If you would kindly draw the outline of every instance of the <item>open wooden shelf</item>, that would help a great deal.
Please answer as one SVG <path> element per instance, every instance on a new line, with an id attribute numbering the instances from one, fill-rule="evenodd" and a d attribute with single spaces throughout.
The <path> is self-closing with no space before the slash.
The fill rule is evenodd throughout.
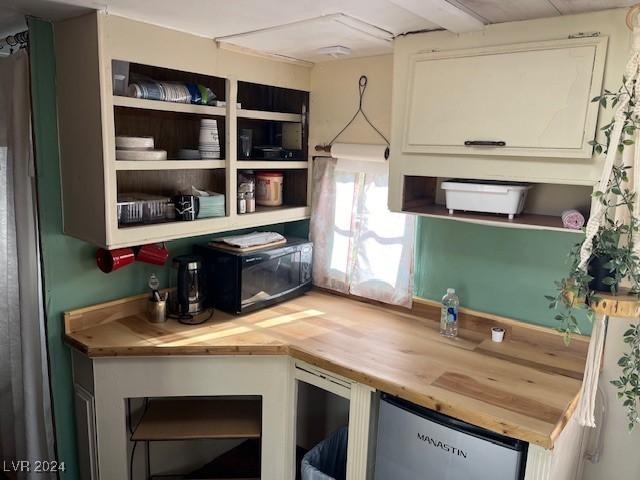
<path id="1" fill-rule="evenodd" d="M 118 160 L 115 162 L 116 170 L 130 170 L 134 171 L 139 170 L 180 170 L 203 169 L 221 169 L 226 167 L 226 160 L 175 160 L 153 161 L 128 161 Z"/>
<path id="2" fill-rule="evenodd" d="M 620 289 L 617 295 L 604 292 L 596 292 L 596 299 L 592 299 L 590 303 L 591 308 L 597 313 L 611 317 L 636 318 L 640 318 L 640 296 L 630 294 L 627 289 Z"/>
<path id="3" fill-rule="evenodd" d="M 515 216 L 511 221 L 507 215 L 472 212 L 456 211 L 450 215 L 447 208 L 441 205 L 419 205 L 412 207 L 406 207 L 405 211 L 426 216 L 444 218 L 482 224 L 489 224 L 497 226 L 507 227 L 537 229 L 553 230 L 581 234 L 582 230 L 574 230 L 565 228 L 560 217 L 555 216 L 524 213 Z"/>
<path id="4" fill-rule="evenodd" d="M 569 209 L 576 209 L 584 213 L 589 211 L 593 186 L 585 185 L 569 185 L 538 183 L 532 183 L 527 195 L 522 213 L 515 215 L 513 219 L 509 219 L 508 215 L 471 211 L 455 210 L 451 215 L 446 207 L 446 194 L 440 185 L 446 178 L 419 176 L 404 176 L 402 211 L 420 215 L 494 226 L 527 229 L 550 230 L 579 234 L 583 234 L 582 230 L 571 229 L 564 227 L 561 216 L 562 212 Z"/>
<path id="5" fill-rule="evenodd" d="M 296 161 L 266 160 L 237 160 L 237 169 L 261 170 L 276 169 L 307 169 L 310 164 L 306 161 Z"/>
<path id="6" fill-rule="evenodd" d="M 259 399 L 191 399 L 160 399 L 151 401 L 149 407 L 131 437 L 132 441 L 158 441 L 171 440 L 261 438 L 261 403 Z"/>
<path id="7" fill-rule="evenodd" d="M 264 120 L 299 123 L 303 121 L 302 114 L 285 113 L 268 111 L 237 109 L 237 116 L 241 118 L 247 118 L 259 120 Z"/>
<path id="8" fill-rule="evenodd" d="M 280 206 L 266 206 L 256 205 L 256 211 L 251 213 L 242 214 L 242 216 L 249 215 L 251 216 L 263 214 L 263 213 L 278 212 L 301 210 L 302 211 L 307 209 L 307 207 L 303 205 L 292 205 L 284 204 Z"/>
<path id="9" fill-rule="evenodd" d="M 113 98 L 113 105 L 123 107 L 163 111 L 171 112 L 190 113 L 214 116 L 226 116 L 226 108 L 204 105 L 181 103 L 143 99 L 114 95 Z"/>

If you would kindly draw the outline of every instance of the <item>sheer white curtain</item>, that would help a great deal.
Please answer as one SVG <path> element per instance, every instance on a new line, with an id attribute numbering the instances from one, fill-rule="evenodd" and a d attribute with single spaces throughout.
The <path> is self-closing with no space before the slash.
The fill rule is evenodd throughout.
<path id="1" fill-rule="evenodd" d="M 7 463 L 11 460 L 55 460 L 43 310 L 36 208 L 35 171 L 31 140 L 31 117 L 28 56 L 25 50 L 6 57 L 0 57 L 0 296 L 0 408 L 0 455 Z M 18 478 L 50 478 L 44 474 L 23 474 Z"/>
<path id="2" fill-rule="evenodd" d="M 371 173 L 351 172 L 336 169 L 336 159 L 319 158 L 314 161 L 314 187 L 312 203 L 313 212 L 310 225 L 310 235 L 314 245 L 314 284 L 321 287 L 402 306 L 410 306 L 413 293 L 413 256 L 415 221 L 413 216 L 390 212 L 387 207 L 388 174 L 375 171 Z"/>

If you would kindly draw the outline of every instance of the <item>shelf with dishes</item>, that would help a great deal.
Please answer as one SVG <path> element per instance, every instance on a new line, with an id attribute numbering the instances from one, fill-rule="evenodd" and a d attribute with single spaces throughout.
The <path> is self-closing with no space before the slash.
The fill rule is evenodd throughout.
<path id="1" fill-rule="evenodd" d="M 135 53 L 127 54 L 128 61 L 106 56 L 110 49 L 101 50 L 99 59 L 78 48 L 73 60 L 60 67 L 64 78 L 82 76 L 90 83 L 80 97 L 63 94 L 68 109 L 62 113 L 61 141 L 65 218 L 65 232 L 101 247 L 112 248 L 149 243 L 304 219 L 309 217 L 307 190 L 308 175 L 308 92 L 241 81 L 224 68 L 216 75 L 215 66 L 202 67 L 202 73 L 166 68 L 171 65 L 197 65 L 166 56 L 160 66 L 134 62 Z M 237 172 L 247 171 L 283 173 L 284 187 L 280 206 L 254 204 L 251 214 L 239 213 Z M 194 214 L 189 218 L 176 218 L 176 197 L 181 197 L 187 211 L 193 206 Z M 89 205 L 96 213 L 89 222 L 86 217 L 87 188 L 94 192 Z M 244 130 L 251 129 L 250 142 L 242 141 Z M 105 74 L 110 85 L 103 85 L 104 75 L 95 76 L 96 69 Z M 205 205 L 196 214 L 194 201 Z M 79 176 L 86 181 L 81 185 L 76 181 Z M 229 101 L 237 107 L 229 110 Z M 87 132 L 79 137 L 77 131 Z"/>
<path id="2" fill-rule="evenodd" d="M 212 116 L 226 116 L 226 107 L 184 103 L 180 103 L 164 101 L 149 99 L 145 99 L 114 95 L 113 98 L 113 105 L 119 107 L 124 107 L 145 110 L 154 110 L 171 112 L 188 113 Z"/>
<path id="3" fill-rule="evenodd" d="M 113 102 L 114 106 L 151 110 L 218 116 L 226 115 L 225 101 L 226 89 L 226 80 L 220 77 L 181 71 L 120 60 L 111 60 Z"/>
<path id="4" fill-rule="evenodd" d="M 225 147 L 226 121 L 225 117 L 213 117 L 204 115 L 155 110 L 141 110 L 133 108 L 115 106 L 114 111 L 115 141 L 115 160 L 120 161 L 153 161 L 160 162 L 168 159 L 189 161 L 202 160 L 220 160 L 226 157 Z"/>
<path id="5" fill-rule="evenodd" d="M 177 170 L 123 170 L 117 172 L 117 217 L 119 229 L 125 229 L 153 224 L 164 224 L 185 222 L 226 216 L 226 169 L 179 169 Z"/>
<path id="6" fill-rule="evenodd" d="M 167 220 L 157 223 L 143 224 L 139 223 L 124 227 L 118 228 L 114 231 L 108 246 L 110 249 L 172 240 L 187 237 L 204 235 L 272 224 L 297 221 L 309 217 L 311 208 L 307 206 L 284 205 L 279 207 L 268 207 L 256 206 L 256 212 L 249 214 L 239 214 L 235 216 L 229 216 L 206 218 L 200 218 L 190 221 L 183 221 Z"/>
<path id="7" fill-rule="evenodd" d="M 404 176 L 403 211 L 425 216 L 503 227 L 551 230 L 580 234 L 588 219 L 593 189 L 593 185 L 572 185 L 541 183 L 524 183 L 513 181 L 478 179 L 456 179 L 416 176 Z"/>
<path id="8" fill-rule="evenodd" d="M 194 169 L 198 170 L 205 169 L 222 169 L 226 167 L 226 160 L 209 160 L 205 159 L 193 160 L 186 160 L 166 159 L 168 160 L 150 161 L 127 161 L 119 160 L 115 162 L 116 170 L 130 170 L 134 171 L 143 170 L 189 170 Z"/>

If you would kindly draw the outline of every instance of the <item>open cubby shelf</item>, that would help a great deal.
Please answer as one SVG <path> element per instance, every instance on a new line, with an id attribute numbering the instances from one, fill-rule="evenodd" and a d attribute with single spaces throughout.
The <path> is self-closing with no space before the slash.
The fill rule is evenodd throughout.
<path id="1" fill-rule="evenodd" d="M 114 110 L 115 136 L 123 135 L 130 136 L 153 136 L 156 149 L 166 150 L 169 158 L 177 158 L 179 149 L 199 149 L 200 121 L 204 118 L 212 118 L 217 120 L 218 132 L 220 141 L 221 159 L 225 159 L 225 117 L 214 117 L 207 115 L 193 114 L 171 111 L 149 110 L 142 110 L 134 108 L 115 106 Z"/>
<path id="2" fill-rule="evenodd" d="M 265 112 L 278 112 L 284 114 L 296 114 L 300 115 L 308 109 L 309 99 L 309 93 L 304 91 L 240 81 L 238 83 L 238 100 L 241 104 L 243 109 Z"/>
<path id="3" fill-rule="evenodd" d="M 172 196 L 189 189 L 193 186 L 201 190 L 206 190 L 225 194 L 225 169 L 177 169 L 175 170 L 126 170 L 117 172 L 117 190 L 119 194 L 126 193 L 142 193 L 167 196 Z"/>
<path id="4" fill-rule="evenodd" d="M 307 181 L 308 169 L 279 169 L 283 174 L 283 206 L 271 207 L 256 205 L 256 211 L 251 214 L 258 214 L 262 212 L 266 212 L 294 208 L 305 207 L 307 204 Z M 261 169 L 255 169 L 253 173 L 258 174 Z M 246 169 L 238 169 L 241 172 Z"/>
<path id="5" fill-rule="evenodd" d="M 207 439 L 260 438 L 261 434 L 261 399 L 196 398 L 182 399 L 163 398 L 150 401 L 149 406 L 130 438 L 134 441 L 153 441 Z"/>
<path id="6" fill-rule="evenodd" d="M 307 146 L 306 129 L 303 123 L 292 123 L 269 120 L 263 120 L 252 118 L 241 118 L 239 117 L 237 121 L 238 135 L 238 160 L 241 161 L 245 160 L 240 138 L 244 130 L 250 130 L 252 138 L 252 148 L 250 156 L 247 160 L 283 160 L 283 158 L 265 158 L 260 155 L 260 151 L 258 147 L 264 146 L 271 147 L 280 147 L 294 153 L 294 157 L 290 160 L 301 161 L 307 161 Z"/>
<path id="7" fill-rule="evenodd" d="M 126 82 L 131 83 L 137 80 L 150 80 L 162 82 L 166 82 L 190 84 L 197 84 L 209 88 L 214 94 L 216 100 L 224 101 L 226 96 L 226 91 L 225 78 L 221 77 L 177 70 L 164 67 L 154 66 L 124 61 L 113 59 L 111 63 L 113 73 L 126 72 Z M 170 102 L 161 102 L 164 103 L 172 103 Z"/>
<path id="8" fill-rule="evenodd" d="M 569 209 L 577 209 L 587 218 L 591 202 L 592 186 L 584 185 L 565 185 L 545 183 L 534 183 L 528 193 L 523 212 L 510 220 L 507 215 L 469 211 L 455 211 L 451 215 L 445 205 L 445 193 L 440 187 L 440 183 L 445 180 L 437 177 L 405 176 L 403 194 L 403 211 L 431 217 L 441 218 L 506 227 L 528 228 L 554 230 L 581 234 L 581 230 L 575 230 L 564 227 L 561 217 L 562 212 Z"/>

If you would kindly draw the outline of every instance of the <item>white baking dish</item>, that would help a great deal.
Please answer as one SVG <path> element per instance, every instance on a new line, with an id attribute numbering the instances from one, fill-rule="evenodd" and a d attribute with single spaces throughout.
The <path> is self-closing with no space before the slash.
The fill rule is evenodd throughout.
<path id="1" fill-rule="evenodd" d="M 453 179 L 441 183 L 441 188 L 446 192 L 446 207 L 452 215 L 456 210 L 503 214 L 509 215 L 509 219 L 513 219 L 514 215 L 521 213 L 524 207 L 527 193 L 531 186 L 523 183 L 486 180 Z"/>

